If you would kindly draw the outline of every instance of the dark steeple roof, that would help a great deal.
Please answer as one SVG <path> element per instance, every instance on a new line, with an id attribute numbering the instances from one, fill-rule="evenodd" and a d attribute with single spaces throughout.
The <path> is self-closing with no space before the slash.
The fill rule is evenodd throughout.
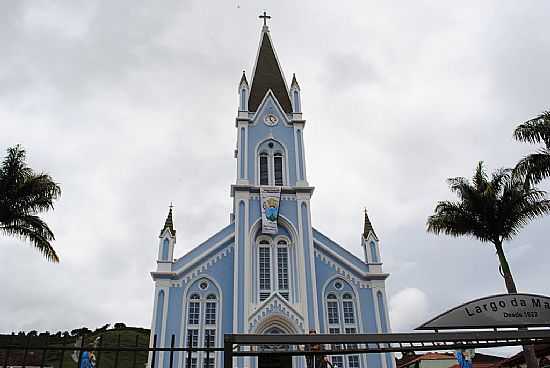
<path id="1" fill-rule="evenodd" d="M 239 85 L 240 86 L 244 83 L 247 87 L 248 85 L 248 83 L 245 73 L 244 69 L 243 72 Z"/>
<path id="2" fill-rule="evenodd" d="M 293 78 L 291 84 L 291 88 L 295 86 L 296 86 L 298 90 L 300 89 L 299 85 L 296 79 L 295 73 L 293 73 Z"/>
<path id="3" fill-rule="evenodd" d="M 172 235 L 175 236 L 176 232 L 176 231 L 173 226 L 172 209 L 172 205 L 170 205 L 169 213 L 168 213 L 164 226 L 161 231 L 161 235 L 167 229 L 169 229 Z"/>
<path id="4" fill-rule="evenodd" d="M 284 78 L 275 54 L 269 34 L 268 28 L 264 26 L 262 32 L 262 38 L 254 70 L 248 104 L 248 110 L 252 112 L 256 112 L 266 93 L 271 89 L 275 97 L 285 112 L 292 113 L 292 107 Z"/>
<path id="5" fill-rule="evenodd" d="M 375 235 L 374 229 L 371 223 L 367 213 L 367 211 L 365 208 L 364 215 L 364 228 L 363 235 L 366 239 L 371 231 L 375 238 L 377 238 L 376 233 Z"/>

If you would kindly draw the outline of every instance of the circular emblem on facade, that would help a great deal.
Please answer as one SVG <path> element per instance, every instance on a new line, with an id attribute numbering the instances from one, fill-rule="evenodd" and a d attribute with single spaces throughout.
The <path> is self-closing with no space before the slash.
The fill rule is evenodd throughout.
<path id="1" fill-rule="evenodd" d="M 267 125 L 272 126 L 277 124 L 278 120 L 278 119 L 275 115 L 271 114 L 267 114 L 264 119 L 264 121 Z"/>
<path id="2" fill-rule="evenodd" d="M 341 282 L 337 281 L 336 281 L 334 285 L 335 288 L 339 290 L 342 289 L 343 286 Z"/>
<path id="3" fill-rule="evenodd" d="M 207 289 L 208 285 L 208 282 L 205 280 L 203 280 L 199 285 L 199 287 L 203 290 Z"/>

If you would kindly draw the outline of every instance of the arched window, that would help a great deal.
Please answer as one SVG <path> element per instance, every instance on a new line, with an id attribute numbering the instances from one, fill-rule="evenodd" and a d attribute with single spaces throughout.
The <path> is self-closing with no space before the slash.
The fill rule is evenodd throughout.
<path id="1" fill-rule="evenodd" d="M 282 186 L 283 184 L 283 157 L 281 153 L 278 152 L 274 154 L 274 182 L 276 186 Z"/>
<path id="2" fill-rule="evenodd" d="M 187 347 L 217 347 L 216 332 L 220 327 L 218 324 L 220 311 L 218 302 L 219 298 L 219 292 L 217 288 L 210 280 L 203 278 L 191 285 L 190 290 L 191 292 L 188 298 L 187 305 L 187 318 L 185 319 L 187 323 L 186 339 L 185 343 Z M 211 353 L 209 357 L 209 361 L 206 361 L 206 356 L 204 352 L 193 352 L 189 363 L 193 368 L 213 368 L 215 361 L 215 354 Z M 188 359 L 186 354 L 183 359 Z M 203 366 L 199 367 L 198 362 Z M 187 364 L 186 360 L 183 364 Z"/>
<path id="3" fill-rule="evenodd" d="M 295 89 L 293 93 L 294 105 L 294 112 L 299 112 L 301 111 L 300 102 L 299 92 L 296 90 Z"/>
<path id="4" fill-rule="evenodd" d="M 286 168 L 285 155 L 285 150 L 279 142 L 272 140 L 268 140 L 260 145 L 258 152 L 258 164 L 257 168 L 258 172 L 258 181 L 259 185 L 270 185 L 281 186 L 285 185 L 286 180 L 286 176 L 285 172 Z"/>
<path id="5" fill-rule="evenodd" d="M 376 243 L 373 241 L 371 241 L 370 244 L 371 256 L 373 264 L 374 263 L 378 263 L 378 256 L 376 247 Z"/>
<path id="6" fill-rule="evenodd" d="M 333 334 L 354 334 L 358 333 L 358 320 L 354 293 L 350 285 L 344 279 L 334 279 L 327 287 L 328 292 L 326 295 L 326 317 L 328 333 Z M 360 368 L 360 361 L 358 355 L 346 355 L 345 360 L 343 356 L 335 355 L 331 357 L 334 368 Z M 357 348 L 357 344 L 347 344 L 347 349 Z M 336 350 L 343 348 L 340 345 L 333 345 L 331 349 Z"/>
<path id="7" fill-rule="evenodd" d="M 246 89 L 244 88 L 241 89 L 240 98 L 240 111 L 247 111 L 246 104 Z"/>
<path id="8" fill-rule="evenodd" d="M 269 185 L 269 171 L 268 164 L 269 158 L 268 154 L 264 153 L 261 153 L 259 159 L 259 165 L 260 181 L 260 185 Z"/>
<path id="9" fill-rule="evenodd" d="M 162 252 L 161 259 L 164 260 L 168 260 L 169 256 L 169 241 L 168 239 L 164 239 L 162 248 Z"/>
<path id="10" fill-rule="evenodd" d="M 290 267 L 291 263 L 290 259 L 291 255 L 289 245 L 289 241 L 286 237 L 282 238 L 276 239 L 276 244 L 272 238 L 264 235 L 262 238 L 257 240 L 257 273 L 258 297 L 260 302 L 266 300 L 273 292 L 277 292 L 284 298 L 289 300 L 290 296 Z"/>
<path id="11" fill-rule="evenodd" d="M 284 298 L 288 300 L 289 294 L 289 271 L 288 266 L 289 262 L 289 258 L 287 242 L 284 240 L 279 240 L 277 246 L 277 270 L 278 288 L 279 292 Z"/>
<path id="12" fill-rule="evenodd" d="M 384 333 L 388 332 L 387 322 L 386 317 L 386 313 L 384 299 L 383 295 L 381 291 L 377 291 L 377 300 L 380 318 L 382 331 L 380 331 Z"/>

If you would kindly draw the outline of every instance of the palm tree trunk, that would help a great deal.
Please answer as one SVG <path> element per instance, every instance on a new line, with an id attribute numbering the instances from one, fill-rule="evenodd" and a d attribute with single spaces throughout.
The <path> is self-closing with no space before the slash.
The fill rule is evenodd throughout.
<path id="1" fill-rule="evenodd" d="M 512 294 L 513 293 L 517 293 L 517 288 L 514 281 L 511 271 L 503 250 L 501 241 L 496 241 L 494 242 L 502 271 L 508 293 Z"/>
<path id="2" fill-rule="evenodd" d="M 503 250 L 502 245 L 502 241 L 495 241 L 494 243 L 495 245 L 500 264 L 505 281 L 506 287 L 509 294 L 517 293 L 517 288 L 514 281 L 511 271 Z M 528 368 L 538 368 L 538 362 L 536 357 L 535 350 L 533 345 L 523 345 L 523 354 Z"/>

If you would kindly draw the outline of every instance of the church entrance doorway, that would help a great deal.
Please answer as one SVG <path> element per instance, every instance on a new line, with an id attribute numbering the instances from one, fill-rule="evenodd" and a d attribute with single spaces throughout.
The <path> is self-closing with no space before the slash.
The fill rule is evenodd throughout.
<path id="1" fill-rule="evenodd" d="M 266 356 L 260 356 L 258 359 L 258 364 L 259 368 L 292 368 L 292 356 L 288 355 L 276 354 Z M 276 352 L 279 351 L 288 351 L 289 347 L 288 345 L 269 345 L 267 346 L 262 346 L 261 350 L 264 351 Z M 264 332 L 264 334 L 269 335 L 283 335 L 287 333 L 278 327 L 271 327 Z"/>

